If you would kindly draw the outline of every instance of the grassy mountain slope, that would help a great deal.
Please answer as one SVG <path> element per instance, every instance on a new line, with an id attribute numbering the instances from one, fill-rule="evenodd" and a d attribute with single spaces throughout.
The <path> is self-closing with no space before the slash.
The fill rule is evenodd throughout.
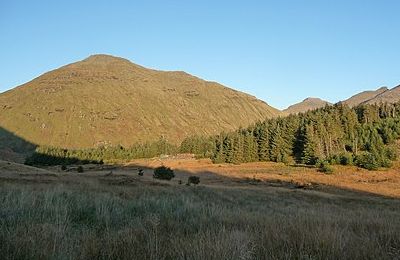
<path id="1" fill-rule="evenodd" d="M 373 91 L 364 91 L 352 96 L 352 97 L 341 102 L 351 107 L 353 107 L 361 104 L 365 102 L 370 102 L 368 101 L 372 100 L 378 96 L 388 91 L 388 88 L 386 87 L 382 87 L 378 89 Z"/>
<path id="2" fill-rule="evenodd" d="M 366 103 L 364 104 L 387 103 L 394 103 L 400 101 L 400 85 L 398 86 L 383 92 L 371 99 L 363 103 Z"/>
<path id="3" fill-rule="evenodd" d="M 312 110 L 323 107 L 326 105 L 330 105 L 332 104 L 328 102 L 318 98 L 314 98 L 310 97 L 303 100 L 303 101 L 290 106 L 286 109 L 282 111 L 284 115 L 303 113 L 301 112 L 306 112 L 310 110 Z"/>
<path id="4" fill-rule="evenodd" d="M 0 127 L 34 144 L 75 148 L 92 147 L 105 144 L 120 144 L 127 146 L 139 142 L 156 140 L 162 136 L 166 137 L 169 141 L 177 143 L 187 136 L 195 134 L 213 134 L 238 128 L 276 115 L 280 112 L 254 97 L 231 89 L 214 82 L 205 81 L 184 72 L 177 71 L 171 72 L 151 70 L 134 64 L 124 59 L 106 55 L 93 55 L 86 59 L 46 73 L 35 79 L 14 89 L 0 94 Z"/>

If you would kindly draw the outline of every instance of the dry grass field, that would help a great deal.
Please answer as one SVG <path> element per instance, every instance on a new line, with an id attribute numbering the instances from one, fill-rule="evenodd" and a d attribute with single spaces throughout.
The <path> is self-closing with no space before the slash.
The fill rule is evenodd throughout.
<path id="1" fill-rule="evenodd" d="M 192 174 L 200 176 L 204 184 L 211 185 L 237 185 L 241 183 L 247 183 L 252 180 L 262 181 L 256 184 L 263 186 L 305 186 L 306 189 L 321 190 L 324 192 L 336 192 L 338 189 L 358 192 L 362 192 L 396 198 L 400 198 L 400 163 L 396 162 L 393 168 L 374 171 L 370 171 L 362 168 L 346 166 L 333 166 L 335 170 L 333 174 L 326 174 L 319 172 L 317 168 L 288 166 L 282 163 L 266 162 L 249 163 L 237 165 L 231 164 L 214 164 L 208 159 L 197 160 L 189 158 L 181 159 L 146 159 L 138 160 L 126 165 L 141 166 L 147 168 L 153 168 L 163 165 L 173 168 L 179 174 L 176 179 L 183 178 Z"/>
<path id="2" fill-rule="evenodd" d="M 323 174 L 312 168 L 287 166 L 273 163 L 255 163 L 239 165 L 213 165 L 209 161 L 184 157 L 138 160 L 119 166 L 105 166 L 85 165 L 85 173 L 77 173 L 72 166 L 65 172 L 56 167 L 40 169 L 0 161 L 0 254 L 3 259 L 400 259 L 400 176 L 398 164 L 392 170 L 368 171 L 345 167 L 337 167 L 332 175 Z M 169 182 L 152 179 L 153 168 L 162 164 L 173 167 L 176 177 Z M 201 183 L 197 186 L 186 186 L 187 177 L 192 175 L 199 176 Z M 144 176 L 138 176 L 138 168 L 144 169 Z"/>

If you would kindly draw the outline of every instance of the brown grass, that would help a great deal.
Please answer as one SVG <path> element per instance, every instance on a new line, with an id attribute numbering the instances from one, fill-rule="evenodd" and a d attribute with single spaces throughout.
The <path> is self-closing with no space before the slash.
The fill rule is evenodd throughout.
<path id="1" fill-rule="evenodd" d="M 85 173 L 63 172 L 54 167 L 46 170 L 57 173 L 50 176 L 45 171 L 34 174 L 10 174 L 18 165 L 13 165 L 12 169 L 3 166 L 0 174 L 0 254 L 3 259 L 398 259 L 400 255 L 400 205 L 394 184 L 398 179 L 394 171 L 371 172 L 357 171 L 353 168 L 337 168 L 333 175 L 325 175 L 312 169 L 265 163 L 258 163 L 242 165 L 212 165 L 203 160 L 140 160 L 123 167 L 95 166 L 86 166 Z M 162 163 L 175 167 L 177 177 L 170 182 L 154 180 L 151 176 L 153 167 Z M 200 175 L 201 182 L 199 186 L 178 185 L 178 180 L 185 181 L 192 174 Z M 375 184 L 382 188 L 383 192 L 368 192 Z M 143 178 L 137 175 L 138 167 L 145 167 Z M 21 166 L 21 172 L 30 169 Z M 310 186 L 301 184 L 310 181 Z"/>
<path id="2" fill-rule="evenodd" d="M 202 182 L 208 184 L 220 183 L 222 185 L 230 185 L 247 180 L 255 178 L 261 180 L 266 184 L 271 183 L 283 183 L 304 184 L 306 185 L 313 184 L 315 188 L 319 187 L 325 191 L 333 191 L 336 189 L 348 190 L 364 192 L 396 198 L 400 198 L 400 163 L 397 161 L 391 169 L 383 169 L 375 171 L 371 171 L 355 167 L 343 166 L 333 166 L 335 172 L 329 175 L 319 172 L 317 168 L 288 166 L 279 163 L 267 162 L 248 163 L 239 165 L 229 164 L 212 164 L 209 159 L 196 160 L 192 159 L 180 160 L 140 159 L 136 160 L 126 165 L 140 165 L 144 167 L 154 168 L 162 164 L 173 168 L 185 176 L 189 173 L 196 174 L 201 176 Z"/>

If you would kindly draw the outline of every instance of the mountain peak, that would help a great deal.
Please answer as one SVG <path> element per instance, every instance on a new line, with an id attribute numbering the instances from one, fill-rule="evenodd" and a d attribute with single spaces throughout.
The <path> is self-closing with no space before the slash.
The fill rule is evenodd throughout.
<path id="1" fill-rule="evenodd" d="M 325 106 L 326 105 L 330 105 L 330 103 L 326 101 L 319 98 L 312 97 L 308 97 L 301 102 L 295 104 L 288 107 L 287 109 L 283 110 L 283 113 L 287 115 L 291 114 L 295 114 L 305 112 L 311 110 L 317 109 Z"/>
<path id="2" fill-rule="evenodd" d="M 244 127 L 258 121 L 278 115 L 279 111 L 247 94 L 232 90 L 219 84 L 205 81 L 183 72 L 171 72 L 159 71 L 142 67 L 122 58 L 109 55 L 97 54 L 46 73 L 21 86 L 0 95 L 0 126 L 18 135 L 31 143 L 69 148 L 88 148 L 100 145 L 122 145 L 127 147 L 139 143 L 157 141 L 163 135 L 169 142 L 178 144 L 185 138 L 194 134 L 203 135 L 217 134 L 223 131 L 233 131 L 240 127 Z"/>
<path id="3" fill-rule="evenodd" d="M 301 102 L 320 102 L 318 101 L 327 102 L 322 100 L 322 99 L 314 97 L 309 97 L 305 99 Z"/>
<path id="4" fill-rule="evenodd" d="M 106 54 L 93 54 L 95 55 L 91 55 L 82 61 L 85 61 L 83 62 L 98 63 L 104 63 L 121 62 L 126 62 L 131 63 L 129 60 L 119 57 Z"/>

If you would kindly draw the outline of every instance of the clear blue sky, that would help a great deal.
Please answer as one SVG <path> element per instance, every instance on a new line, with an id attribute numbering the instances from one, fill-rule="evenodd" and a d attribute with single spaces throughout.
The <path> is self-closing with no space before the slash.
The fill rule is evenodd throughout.
<path id="1" fill-rule="evenodd" d="M 334 103 L 359 91 L 385 86 L 394 87 L 400 83 L 400 0 L 347 0 L 325 1 L 321 0 L 263 1 L 213 1 L 209 0 L 195 1 L 186 0 L 176 1 L 161 0 L 157 1 L 33 1 L 5 0 L 0 2 L 0 93 L 30 80 L 47 71 L 97 53 L 104 53 L 124 57 L 144 66 L 165 70 L 182 70 L 208 80 L 216 81 L 233 88 L 250 93 L 278 108 L 284 108 L 309 96 L 320 97 Z"/>

